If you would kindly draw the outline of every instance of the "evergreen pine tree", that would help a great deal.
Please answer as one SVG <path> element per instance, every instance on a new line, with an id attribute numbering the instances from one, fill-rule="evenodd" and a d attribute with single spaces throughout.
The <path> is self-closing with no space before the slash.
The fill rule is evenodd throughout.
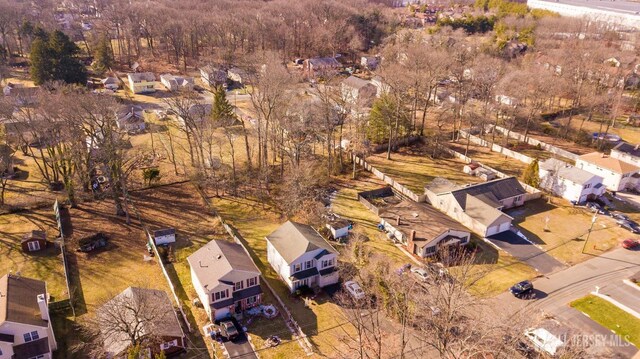
<path id="1" fill-rule="evenodd" d="M 61 80 L 68 83 L 75 83 L 84 84 L 87 79 L 87 73 L 85 67 L 76 57 L 80 50 L 69 38 L 66 34 L 58 30 L 48 35 L 44 31 L 36 29 L 37 34 L 31 48 L 31 77 L 35 84 L 40 85 L 48 81 Z"/>
<path id="2" fill-rule="evenodd" d="M 234 107 L 230 103 L 226 97 L 226 91 L 222 86 L 218 86 L 214 95 L 214 98 L 211 113 L 212 118 L 214 122 L 222 123 L 226 125 L 230 125 L 236 120 L 236 116 L 234 111 Z"/>
<path id="3" fill-rule="evenodd" d="M 539 164 L 538 159 L 534 159 L 528 166 L 525 170 L 523 174 L 523 179 L 524 183 L 533 187 L 536 188 L 540 185 L 539 170 Z"/>
<path id="4" fill-rule="evenodd" d="M 93 68 L 95 72 L 99 74 L 103 74 L 111 68 L 114 64 L 114 60 L 110 45 L 109 40 L 106 36 L 102 36 L 95 50 L 94 61 Z"/>

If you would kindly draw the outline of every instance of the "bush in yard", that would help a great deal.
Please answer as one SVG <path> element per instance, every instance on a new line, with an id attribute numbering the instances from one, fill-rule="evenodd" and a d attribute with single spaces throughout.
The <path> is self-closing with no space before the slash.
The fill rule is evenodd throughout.
<path id="1" fill-rule="evenodd" d="M 525 170 L 523 174 L 523 179 L 524 183 L 535 188 L 536 188 L 540 185 L 539 170 L 539 166 L 538 159 L 534 159 L 528 166 Z"/>

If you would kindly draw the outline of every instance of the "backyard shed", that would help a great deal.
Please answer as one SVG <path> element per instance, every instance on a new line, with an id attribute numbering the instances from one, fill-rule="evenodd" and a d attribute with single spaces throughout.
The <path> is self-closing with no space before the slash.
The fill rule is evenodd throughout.
<path id="1" fill-rule="evenodd" d="M 161 245 L 165 244 L 174 243 L 176 240 L 175 236 L 176 232 L 177 231 L 173 228 L 164 228 L 166 229 L 161 229 L 153 231 L 153 237 L 156 244 L 157 245 Z"/>
<path id="2" fill-rule="evenodd" d="M 349 233 L 349 229 L 351 228 L 351 223 L 345 219 L 339 218 L 331 220 L 326 224 L 326 228 L 330 231 L 333 239 L 337 240 L 344 237 L 347 237 Z"/>
<path id="3" fill-rule="evenodd" d="M 21 243 L 22 250 L 25 252 L 34 252 L 39 251 L 47 247 L 46 234 L 44 231 L 38 230 L 33 230 L 26 234 L 25 234 Z"/>

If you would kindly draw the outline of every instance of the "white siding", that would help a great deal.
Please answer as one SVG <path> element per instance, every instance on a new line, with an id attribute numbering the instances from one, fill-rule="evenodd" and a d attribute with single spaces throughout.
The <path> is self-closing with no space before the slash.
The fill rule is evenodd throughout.
<path id="1" fill-rule="evenodd" d="M 624 190 L 628 185 L 631 186 L 633 181 L 633 177 L 631 176 L 633 172 L 622 175 L 623 174 L 616 173 L 610 170 L 599 167 L 591 163 L 578 159 L 576 162 L 576 167 L 583 169 L 586 171 L 603 178 L 602 182 L 608 190 L 613 191 L 617 191 Z"/>

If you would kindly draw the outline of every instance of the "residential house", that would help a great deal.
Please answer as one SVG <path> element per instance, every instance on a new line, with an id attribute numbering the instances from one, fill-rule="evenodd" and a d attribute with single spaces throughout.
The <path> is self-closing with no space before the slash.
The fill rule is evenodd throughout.
<path id="1" fill-rule="evenodd" d="M 260 284 L 260 272 L 252 260 L 241 245 L 223 240 L 212 240 L 191 255 L 187 259 L 191 269 L 191 277 L 193 286 L 209 317 L 212 322 L 234 315 L 240 314 L 246 310 L 261 304 L 263 294 Z"/>
<path id="2" fill-rule="evenodd" d="M 153 230 L 153 238 L 156 245 L 163 245 L 173 243 L 175 243 L 176 239 L 176 232 L 175 228 L 167 228 L 163 229 Z"/>
<path id="3" fill-rule="evenodd" d="M 37 100 L 37 95 L 40 88 L 38 87 L 26 87 L 21 84 L 9 83 L 3 87 L 3 94 L 8 97 L 13 98 L 16 106 L 26 106 L 35 104 Z"/>
<path id="4" fill-rule="evenodd" d="M 58 349 L 51 323 L 48 305 L 49 296 L 45 282 L 16 275 L 9 274 L 0 278 L 0 359 L 24 359 L 37 358 L 48 359 L 52 358 L 52 352 Z"/>
<path id="5" fill-rule="evenodd" d="M 402 200 L 397 203 L 379 209 L 380 222 L 388 232 L 394 236 L 399 242 L 407 246 L 409 252 L 423 258 L 435 255 L 442 247 L 465 245 L 469 242 L 471 234 L 465 227 L 427 203 L 418 203 L 407 200 Z"/>
<path id="6" fill-rule="evenodd" d="M 210 104 L 193 104 L 188 108 L 186 113 L 179 113 L 176 117 L 177 122 L 182 128 L 186 128 L 187 126 L 192 127 L 198 125 L 207 119 L 211 115 L 212 105 Z"/>
<path id="7" fill-rule="evenodd" d="M 178 76 L 170 74 L 164 74 L 159 77 L 161 82 L 168 90 L 173 92 L 181 90 L 193 90 L 194 86 L 194 81 L 193 77 L 188 77 Z"/>
<path id="8" fill-rule="evenodd" d="M 554 194 L 566 199 L 577 204 L 583 203 L 590 199 L 594 199 L 602 195 L 606 189 L 602 182 L 603 178 L 579 168 L 572 166 L 567 163 L 553 158 L 549 158 L 539 164 L 540 187 L 550 191 Z"/>
<path id="9" fill-rule="evenodd" d="M 221 67 L 216 67 L 211 65 L 207 65 L 201 68 L 200 67 L 201 78 L 203 83 L 211 87 L 216 87 L 221 85 L 226 87 L 227 77 L 228 77 L 227 70 Z"/>
<path id="10" fill-rule="evenodd" d="M 319 76 L 323 76 L 340 70 L 342 66 L 334 57 L 316 57 L 314 58 L 310 58 L 304 61 L 303 68 L 305 73 L 308 78 L 315 78 Z"/>
<path id="11" fill-rule="evenodd" d="M 351 76 L 341 82 L 341 91 L 343 99 L 347 102 L 353 105 L 359 104 L 365 106 L 370 106 L 375 98 L 378 89 L 370 82 L 354 76 Z"/>
<path id="12" fill-rule="evenodd" d="M 337 252 L 315 229 L 308 225 L 287 221 L 266 237 L 267 245 L 267 260 L 292 292 L 305 285 L 312 288 L 323 287 L 337 283 L 339 279 L 336 267 L 337 263 Z"/>
<path id="13" fill-rule="evenodd" d="M 34 252 L 39 251 L 47 247 L 46 235 L 46 231 L 37 230 L 33 230 L 25 234 L 21 242 L 21 247 L 24 252 Z"/>
<path id="14" fill-rule="evenodd" d="M 240 68 L 234 67 L 233 67 L 228 70 L 227 75 L 228 73 L 228 79 L 233 82 L 242 85 L 244 85 L 249 82 L 249 80 L 248 73 L 244 70 Z"/>
<path id="15" fill-rule="evenodd" d="M 152 93 L 156 91 L 156 79 L 154 74 L 150 72 L 136 72 L 127 74 L 128 81 L 130 90 L 135 94 Z"/>
<path id="16" fill-rule="evenodd" d="M 611 158 L 618 159 L 624 162 L 631 164 L 635 166 L 640 167 L 640 145 L 635 145 L 625 142 L 620 142 L 611 150 L 610 155 Z"/>
<path id="17" fill-rule="evenodd" d="M 640 167 L 613 157 L 597 152 L 594 152 L 580 156 L 576 161 L 576 167 L 577 167 L 603 178 L 603 183 L 608 191 L 619 191 L 635 187 L 637 181 L 634 176 L 640 171 Z"/>
<path id="18" fill-rule="evenodd" d="M 134 131 L 132 132 L 143 131 L 146 127 L 144 120 L 144 111 L 142 107 L 137 105 L 124 105 L 119 108 L 116 112 L 116 124 L 118 128 L 127 131 Z"/>
<path id="19" fill-rule="evenodd" d="M 480 235 L 486 237 L 509 230 L 513 219 L 501 210 L 523 205 L 527 198 L 525 189 L 515 177 L 509 177 L 471 185 L 460 187 L 443 178 L 437 178 L 425 187 L 425 194 L 428 202 L 438 209 Z"/>
<path id="20" fill-rule="evenodd" d="M 386 83 L 384 81 L 381 76 L 374 76 L 371 80 L 371 84 L 373 84 L 376 88 L 376 97 L 380 97 L 384 94 L 388 93 L 390 90 L 390 86 Z"/>
<path id="21" fill-rule="evenodd" d="M 376 56 L 362 56 L 361 58 L 360 65 L 364 68 L 371 71 L 377 70 L 376 69 L 379 64 L 380 60 L 380 58 Z"/>
<path id="22" fill-rule="evenodd" d="M 147 357 L 154 357 L 163 351 L 167 357 L 184 352 L 187 344 L 185 335 L 171 301 L 167 293 L 161 290 L 132 287 L 129 287 L 99 308 L 96 314 L 99 321 L 101 316 L 109 317 L 121 306 L 123 307 L 119 313 L 126 321 L 130 320 L 132 324 L 140 322 L 141 346 Z M 108 358 L 127 358 L 128 350 L 131 344 L 131 340 L 125 332 L 112 330 L 102 327 L 101 332 L 105 351 Z"/>
<path id="23" fill-rule="evenodd" d="M 102 78 L 101 82 L 104 88 L 108 90 L 117 91 L 119 87 L 119 82 L 121 81 L 115 77 L 107 77 L 103 79 Z"/>

